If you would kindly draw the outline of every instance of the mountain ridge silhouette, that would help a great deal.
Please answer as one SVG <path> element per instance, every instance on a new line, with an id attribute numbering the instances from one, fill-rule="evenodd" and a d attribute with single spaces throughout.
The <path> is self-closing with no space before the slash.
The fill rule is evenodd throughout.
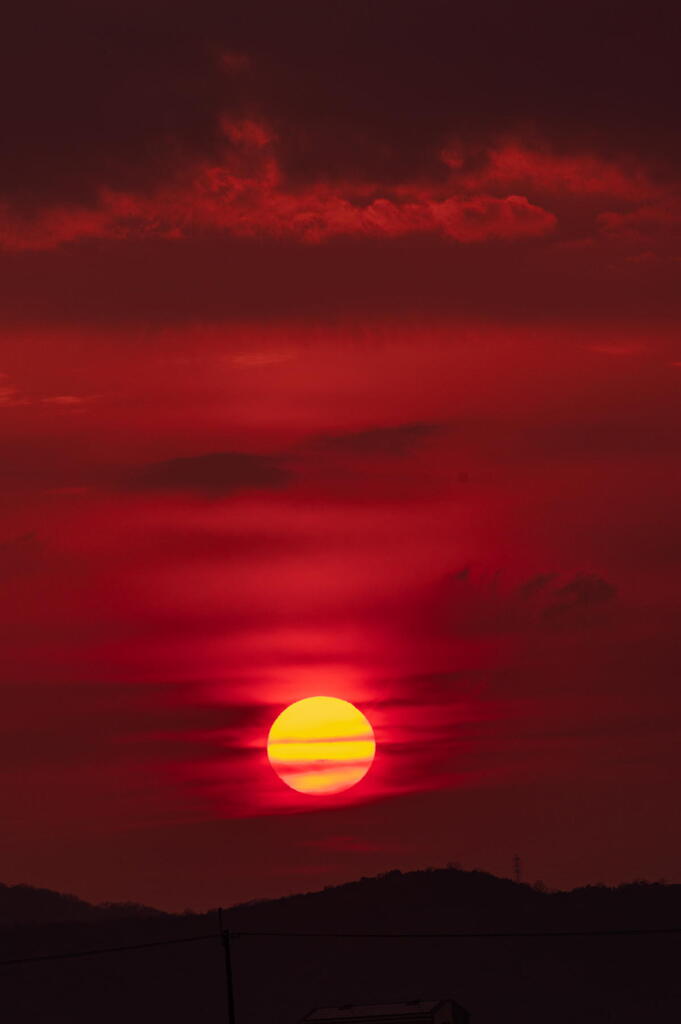
<path id="1" fill-rule="evenodd" d="M 681 885 L 660 880 L 653 882 L 639 879 L 609 887 L 599 883 L 567 889 L 549 889 L 542 883 L 521 883 L 483 871 L 449 867 L 404 871 L 394 869 L 321 888 L 272 898 L 258 898 L 236 903 L 224 911 L 229 926 L 256 929 L 256 924 L 286 921 L 294 915 L 297 930 L 303 930 L 302 921 L 316 927 L 332 910 L 336 929 L 342 918 L 355 929 L 368 904 L 374 903 L 374 911 L 390 912 L 398 931 L 403 929 L 405 914 L 433 930 L 433 923 L 452 912 L 454 899 L 460 913 L 473 912 L 486 918 L 524 912 L 539 915 L 547 911 L 569 918 L 572 911 L 608 914 L 610 923 L 634 912 L 639 923 L 631 927 L 647 927 L 642 921 L 651 920 L 649 927 L 661 927 L 660 916 L 667 918 L 665 911 L 673 909 L 678 916 L 669 927 L 681 922 Z M 180 914 L 131 901 L 92 903 L 76 895 L 22 883 L 11 885 L 0 883 L 0 928 L 63 923 L 91 923 L 123 919 L 158 918 L 169 920 L 203 919 L 217 913 L 217 907 L 206 912 L 187 910 Z M 452 918 L 446 917 L 447 929 L 452 931 Z M 399 896 L 399 911 L 395 911 L 394 901 Z"/>
<path id="2" fill-rule="evenodd" d="M 24 925 L 54 923 L 72 921 L 94 921 L 122 917 L 167 916 L 166 912 L 145 905 L 132 902 L 113 903 L 109 902 L 94 904 L 72 894 L 41 887 L 36 887 L 22 883 L 10 886 L 0 882 L 0 929 L 9 925 Z"/>
<path id="3" fill-rule="evenodd" d="M 638 881 L 614 887 L 596 885 L 558 892 L 477 871 L 464 871 L 453 867 L 409 872 L 393 871 L 310 892 L 237 904 L 224 911 L 224 924 L 231 930 L 238 1024 L 297 1024 L 314 1006 L 401 1001 L 418 998 L 454 998 L 470 1010 L 472 1024 L 491 1024 L 510 1014 L 528 1024 L 574 1022 L 632 1024 L 646 1018 L 657 1023 L 681 1019 L 681 981 L 677 967 L 681 941 L 680 935 L 640 935 L 452 940 L 442 938 L 354 939 L 339 937 L 338 933 L 427 933 L 548 932 L 675 928 L 681 926 L 681 885 Z M 12 1024 L 31 1024 L 38 1021 L 109 1024 L 162 1019 L 169 1024 L 226 1019 L 224 963 L 216 912 L 171 914 L 135 904 L 92 905 L 77 898 L 24 886 L 0 886 L 0 960 L 183 939 L 204 936 L 203 940 L 78 959 L 0 968 L 0 996 Z M 248 934 L 252 932 L 323 932 L 323 938 Z M 42 922 L 21 920 L 20 901 L 35 916 L 42 900 Z M 47 921 L 44 915 L 60 913 L 71 917 Z"/>

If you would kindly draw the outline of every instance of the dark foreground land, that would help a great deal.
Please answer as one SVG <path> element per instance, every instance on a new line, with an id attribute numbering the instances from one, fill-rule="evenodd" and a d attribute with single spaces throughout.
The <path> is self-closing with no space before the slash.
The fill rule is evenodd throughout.
<path id="1" fill-rule="evenodd" d="M 552 894 L 482 873 L 448 869 L 384 875 L 305 895 L 235 907 L 226 914 L 226 922 L 235 932 L 310 931 L 325 933 L 323 938 L 239 935 L 232 940 L 237 1024 L 294 1024 L 314 1006 L 452 996 L 470 1010 L 473 1024 L 511 1022 L 564 1024 L 678 1022 L 681 1018 L 681 934 L 467 938 L 339 938 L 333 932 L 503 932 L 668 929 L 681 928 L 681 885 L 635 883 L 614 889 L 597 886 Z M 8 1024 L 60 1022 L 96 1024 L 150 1022 L 201 1024 L 226 1020 L 225 974 L 215 915 L 167 915 L 145 908 L 120 906 L 99 908 L 43 890 L 0 887 L 0 960 L 200 936 L 204 940 L 106 955 L 0 967 L 0 1018 Z"/>

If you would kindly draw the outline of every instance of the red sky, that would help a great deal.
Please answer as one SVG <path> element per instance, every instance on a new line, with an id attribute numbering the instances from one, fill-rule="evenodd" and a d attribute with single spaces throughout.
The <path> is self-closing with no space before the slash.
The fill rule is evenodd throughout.
<path id="1" fill-rule="evenodd" d="M 218 5 L 203 0 L 193 5 L 66 4 L 12 25 L 3 42 L 3 115 L 12 142 L 0 172 L 0 610 L 1 879 L 70 890 L 91 899 L 135 899 L 181 910 L 306 889 L 382 870 L 458 862 L 507 874 L 518 851 L 529 875 L 554 886 L 678 876 L 679 499 L 681 198 L 674 90 L 679 15 L 668 8 L 624 12 L 603 4 L 572 8 L 565 22 L 538 5 L 483 4 L 472 13 L 443 2 Z M 367 779 L 340 797 L 308 797 L 286 790 L 268 767 L 263 746 L 269 725 L 286 703 L 318 692 L 355 701 L 374 724 L 379 752 Z"/>

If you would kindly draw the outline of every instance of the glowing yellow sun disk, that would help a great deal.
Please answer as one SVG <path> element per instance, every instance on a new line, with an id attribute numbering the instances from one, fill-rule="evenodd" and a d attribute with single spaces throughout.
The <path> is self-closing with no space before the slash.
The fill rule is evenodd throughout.
<path id="1" fill-rule="evenodd" d="M 268 758 L 274 770 L 287 785 L 300 793 L 313 794 L 325 794 L 341 792 L 356 784 L 366 775 L 374 759 L 376 746 L 372 727 L 365 715 L 349 702 L 335 697 L 316 696 L 297 701 L 286 708 L 272 724 L 267 741 Z"/>

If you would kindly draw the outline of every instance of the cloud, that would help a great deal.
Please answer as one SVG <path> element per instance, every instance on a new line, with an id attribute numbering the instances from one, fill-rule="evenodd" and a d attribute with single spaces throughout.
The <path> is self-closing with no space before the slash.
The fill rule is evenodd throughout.
<path id="1" fill-rule="evenodd" d="M 459 465 L 442 471 L 442 445 L 451 429 L 448 423 L 409 422 L 388 426 L 378 425 L 342 433 L 331 432 L 314 435 L 291 449 L 290 458 L 295 467 L 298 486 L 305 495 L 324 495 L 327 500 L 348 500 L 365 504 L 401 501 L 412 496 L 424 501 L 426 496 L 446 493 L 468 482 L 468 476 Z M 463 457 L 458 450 L 454 457 L 457 461 Z"/>
<path id="2" fill-rule="evenodd" d="M 593 344 L 589 346 L 590 350 L 601 354 L 617 358 L 622 357 L 634 357 L 646 353 L 646 346 L 640 343 L 615 343 Z"/>
<path id="3" fill-rule="evenodd" d="M 542 610 L 542 619 L 551 625 L 558 624 L 582 625 L 587 623 L 594 612 L 613 601 L 616 595 L 616 588 L 596 574 L 579 574 L 572 580 L 551 592 L 547 605 Z"/>
<path id="4" fill-rule="evenodd" d="M 6 374 L 0 372 L 0 407 L 10 407 L 43 404 L 51 406 L 73 409 L 83 406 L 93 401 L 93 396 L 73 395 L 45 395 L 41 397 L 21 391 L 10 384 Z"/>
<path id="5" fill-rule="evenodd" d="M 435 156 L 429 174 L 393 180 L 362 178 L 357 174 L 298 183 L 286 173 L 283 157 L 286 136 L 276 134 L 265 120 L 221 117 L 213 159 L 188 161 L 144 189 L 121 189 L 102 182 L 87 202 L 48 201 L 25 207 L 0 198 L 0 247 L 8 251 L 50 250 L 68 243 L 93 239 L 130 242 L 157 239 L 174 242 L 204 237 L 288 240 L 310 245 L 346 238 L 395 240 L 411 236 L 430 236 L 465 244 L 518 241 L 551 236 L 560 226 L 567 230 L 568 240 L 558 244 L 574 246 L 570 222 L 561 226 L 555 212 L 542 205 L 580 201 L 584 205 L 582 233 L 595 217 L 601 240 L 635 242 L 677 231 L 680 208 L 673 187 L 656 182 L 640 163 L 583 153 L 560 153 L 546 143 L 492 139 L 483 146 L 454 140 Z M 633 209 L 596 212 L 592 204 L 606 201 L 634 205 Z M 568 218 L 580 219 L 571 207 Z"/>
<path id="6" fill-rule="evenodd" d="M 52 249 L 69 242 L 88 239 L 136 240 L 154 238 L 175 241 L 198 235 L 227 235 L 242 239 L 269 237 L 314 244 L 337 238 L 396 239 L 412 235 L 434 235 L 462 243 L 479 243 L 492 240 L 508 241 L 546 236 L 556 228 L 556 216 L 518 194 L 500 196 L 443 189 L 426 183 L 404 182 L 401 194 L 388 191 L 380 184 L 337 181 L 294 188 L 284 177 L 266 127 L 253 121 L 225 123 L 222 131 L 232 140 L 234 149 L 223 148 L 219 163 L 197 165 L 179 182 L 169 181 L 146 193 L 117 191 L 101 187 L 97 199 L 89 205 L 51 205 L 29 213 L 0 205 L 0 246 L 11 251 Z"/>
<path id="7" fill-rule="evenodd" d="M 378 456 L 404 456 L 430 438 L 439 434 L 444 428 L 441 424 L 418 423 L 407 423 L 394 426 L 369 428 L 364 430 L 337 435 L 327 435 L 318 438 L 312 443 L 312 447 L 340 454 Z"/>
<path id="8" fill-rule="evenodd" d="M 12 407 L 18 405 L 26 404 L 20 397 L 17 391 L 12 387 L 5 385 L 0 387 L 0 407 Z"/>
<path id="9" fill-rule="evenodd" d="M 481 147 L 454 140 L 436 156 L 429 175 L 392 182 L 349 176 L 299 184 L 289 178 L 282 162 L 283 140 L 263 121 L 222 117 L 213 160 L 188 162 L 179 175 L 172 170 L 146 190 L 122 190 L 102 182 L 89 202 L 49 202 L 32 209 L 0 201 L 0 245 L 7 250 L 46 250 L 84 239 L 138 240 L 154 238 L 176 241 L 202 235 L 230 236 L 239 239 L 259 238 L 290 239 L 307 244 L 326 242 L 335 238 L 396 239 L 413 235 L 432 235 L 465 244 L 544 237 L 558 228 L 557 215 L 539 204 L 539 198 L 635 203 L 633 210 L 598 213 L 596 221 L 603 237 L 630 242 L 679 228 L 679 205 L 672 189 L 655 182 L 639 163 L 602 158 L 588 153 L 559 153 L 544 145 L 496 139 Z"/>
<path id="10" fill-rule="evenodd" d="M 9 383 L 6 374 L 0 372 L 0 407 L 11 407 L 26 404 L 26 398 L 20 394 L 18 390 Z"/>
<path id="11" fill-rule="evenodd" d="M 225 5 L 217 0 L 197 0 L 190 10 L 178 0 L 133 5 L 127 0 L 103 0 L 95 6 L 70 0 L 43 12 L 38 26 L 30 11 L 18 7 L 9 13 L 0 43 L 0 65 L 4 77 L 0 106 L 6 145 L 0 176 L 0 193 L 17 206 L 92 204 L 102 189 L 144 194 L 199 163 L 213 164 L 224 143 L 220 118 L 257 116 L 270 122 L 281 140 L 280 157 L 285 176 L 297 186 L 339 177 L 397 183 L 437 174 L 438 154 L 452 140 L 478 147 L 519 132 L 544 138 L 558 152 L 593 152 L 597 157 L 644 152 L 651 165 L 672 165 L 680 158 L 676 127 L 675 80 L 679 15 L 673 4 L 645 19 L 636 7 L 619 10 L 615 32 L 608 5 L 573 4 L 570 20 L 557 20 L 538 0 L 524 0 L 510 8 L 500 0 L 489 0 L 465 9 L 435 0 L 423 0 L 418 11 L 406 0 L 349 1 L 332 9 L 308 0 L 283 7 L 275 0 Z"/>
<path id="12" fill-rule="evenodd" d="M 610 21 L 592 10 L 577 10 L 557 40 L 554 20 L 532 2 L 515 9 L 512 19 L 499 1 L 465 12 L 428 0 L 418 20 L 406 0 L 367 6 L 351 2 L 333 14 L 304 2 L 283 18 L 274 0 L 227 8 L 215 0 L 200 0 L 189 15 L 177 1 L 136 10 L 105 0 L 94 10 L 74 1 L 45 16 L 39 36 L 30 17 L 14 12 L 0 43 L 0 63 L 9 82 L 0 99 L 8 153 L 0 172 L 0 243 L 6 250 L 48 249 L 80 240 L 180 239 L 208 234 L 318 242 L 339 238 L 400 238 L 428 233 L 461 243 L 542 238 L 558 226 L 554 210 L 545 209 L 536 195 L 604 197 L 625 202 L 659 202 L 673 177 L 660 171 L 675 159 L 675 112 L 660 84 L 676 60 L 664 18 L 649 25 L 622 14 L 618 23 L 618 44 L 646 69 L 636 84 L 622 72 L 621 53 L 612 53 Z M 551 74 L 542 73 L 542 55 L 551 54 Z"/>
<path id="13" fill-rule="evenodd" d="M 454 182 L 468 190 L 494 192 L 522 189 L 556 196 L 603 197 L 610 201 L 621 200 L 634 202 L 657 197 L 664 193 L 663 187 L 653 181 L 643 168 L 639 159 L 613 159 L 586 152 L 563 152 L 536 140 L 526 143 L 519 139 L 514 140 L 500 139 L 481 149 L 455 143 L 443 150 L 442 158 L 452 169 Z"/>
<path id="14" fill-rule="evenodd" d="M 88 404 L 93 401 L 93 396 L 88 396 L 64 394 L 45 397 L 41 399 L 44 404 L 73 409 L 81 407 Z"/>
<path id="15" fill-rule="evenodd" d="M 632 210 L 601 213 L 597 219 L 598 225 L 603 234 L 609 238 L 629 243 L 646 244 L 670 237 L 678 241 L 681 237 L 681 201 L 669 196 L 666 200 L 637 206 Z"/>
<path id="16" fill-rule="evenodd" d="M 519 583 L 504 579 L 501 573 L 480 573 L 467 567 L 442 577 L 433 590 L 429 601 L 425 601 L 426 617 L 432 619 L 435 629 L 456 635 L 527 635 L 558 626 L 577 629 L 598 623 L 603 609 L 614 602 L 617 592 L 613 585 L 595 573 L 578 573 L 566 580 L 552 573 L 541 573 Z"/>
<path id="17" fill-rule="evenodd" d="M 99 682 L 91 685 L 65 683 L 57 688 L 38 684 L 4 684 L 3 691 L 6 713 L 0 725 L 2 740 L 0 756 L 5 770 L 16 770 L 19 764 L 48 764 L 62 767 L 78 761 L 79 768 L 101 758 L 104 750 L 114 759 L 130 759 L 139 753 L 171 758 L 180 751 L 187 757 L 196 753 L 196 735 L 205 736 L 204 744 L 218 745 L 216 737 L 221 730 L 223 750 L 227 733 L 232 737 L 232 746 L 238 747 L 239 730 L 250 724 L 253 718 L 253 708 L 232 703 L 226 708 L 203 702 L 190 685 L 161 686 L 149 683 L 143 687 Z M 36 702 L 36 689 L 41 695 Z M 228 746 L 223 756 L 231 752 Z"/>
<path id="18" fill-rule="evenodd" d="M 141 491 L 181 491 L 214 496 L 222 496 L 245 490 L 268 490 L 281 488 L 289 481 L 289 474 L 279 459 L 271 456 L 238 452 L 219 452 L 171 459 L 148 465 L 130 476 L 128 483 L 131 489 Z"/>
<path id="19" fill-rule="evenodd" d="M 399 843 L 382 840 L 369 840 L 359 837 L 355 834 L 334 834 L 336 833 L 305 841 L 303 845 L 320 850 L 327 854 L 334 854 L 340 852 L 360 853 L 385 852 L 396 853 L 400 851 Z"/>

